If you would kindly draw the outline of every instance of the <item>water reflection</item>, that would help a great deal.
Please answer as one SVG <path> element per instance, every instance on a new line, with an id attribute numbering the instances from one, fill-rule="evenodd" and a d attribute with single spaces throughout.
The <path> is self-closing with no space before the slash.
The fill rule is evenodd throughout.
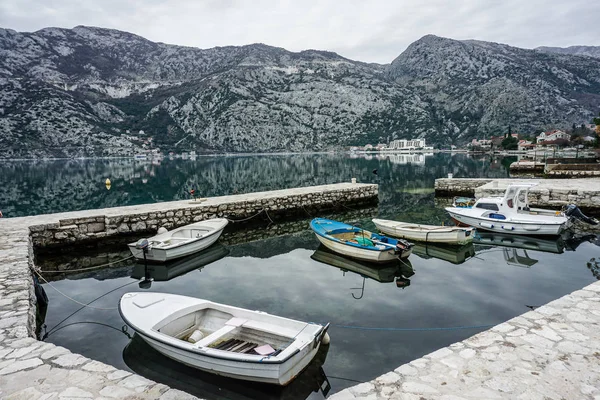
<path id="1" fill-rule="evenodd" d="M 136 262 L 131 273 L 131 277 L 135 279 L 141 279 L 159 281 L 167 281 L 174 278 L 192 271 L 196 271 L 200 272 L 205 266 L 226 256 L 229 254 L 229 249 L 220 243 L 215 244 L 204 250 L 196 254 L 164 264 L 149 264 L 145 265 L 139 262 Z"/>
<path id="2" fill-rule="evenodd" d="M 371 263 L 351 258 L 345 257 L 328 249 L 323 245 L 319 245 L 318 249 L 311 255 L 312 259 L 321 263 L 339 268 L 345 277 L 346 272 L 352 272 L 358 274 L 363 278 L 361 287 L 357 288 L 351 288 L 351 290 L 359 290 L 359 292 L 352 292 L 353 299 L 360 299 L 364 296 L 365 282 L 367 278 L 374 280 L 380 283 L 396 282 L 396 286 L 403 288 L 410 285 L 410 277 L 415 274 L 409 259 L 395 260 L 389 263 L 381 264 Z"/>
<path id="3" fill-rule="evenodd" d="M 515 235 L 492 232 L 478 231 L 474 236 L 473 241 L 475 244 L 506 247 L 531 250 L 535 250 L 545 252 L 549 252 L 559 254 L 563 252 L 565 248 L 565 242 L 563 237 L 547 238 L 534 237 L 522 235 Z"/>
<path id="4" fill-rule="evenodd" d="M 342 154 L 312 155 L 289 155 L 217 157 L 200 157 L 195 160 L 164 160 L 159 164 L 127 159 L 60 160 L 56 161 L 3 162 L 0 177 L 0 207 L 5 217 L 10 217 L 86 209 L 92 209 L 186 199 L 190 198 L 190 190 L 194 189 L 197 196 L 206 197 L 349 181 L 353 176 L 360 182 L 380 183 L 380 204 L 385 207 L 403 204 L 413 195 L 405 189 L 433 188 L 434 179 L 452 173 L 457 177 L 508 177 L 508 172 L 502 165 L 487 158 L 479 159 L 470 158 L 463 154 L 440 154 L 430 156 L 419 154 L 391 154 L 369 159 L 354 159 Z M 111 180 L 111 191 L 106 190 L 106 178 Z M 378 169 L 378 175 L 372 175 L 372 169 Z"/>
<path id="5" fill-rule="evenodd" d="M 453 264 L 461 264 L 475 255 L 475 250 L 473 244 L 469 243 L 465 245 L 459 246 L 446 245 L 426 243 L 424 242 L 415 242 L 413 249 L 413 253 L 424 259 L 435 258 L 447 261 Z"/>

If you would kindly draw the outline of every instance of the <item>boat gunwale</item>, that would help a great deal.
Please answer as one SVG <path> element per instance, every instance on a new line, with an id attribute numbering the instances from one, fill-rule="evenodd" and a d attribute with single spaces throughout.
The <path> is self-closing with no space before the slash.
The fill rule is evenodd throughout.
<path id="1" fill-rule="evenodd" d="M 497 219 L 481 216 L 474 216 L 462 214 L 452 210 L 457 209 L 462 209 L 464 208 L 452 207 L 446 207 L 445 209 L 448 213 L 453 214 L 453 213 L 460 216 L 472 218 L 476 219 L 480 219 L 491 222 L 504 222 L 509 224 L 514 223 L 512 224 L 535 225 L 549 226 L 560 225 L 564 225 L 569 221 L 564 216 L 546 216 L 552 218 L 557 218 L 561 217 L 566 219 L 566 220 L 562 222 L 551 223 L 538 222 L 523 220 L 524 221 L 518 220 L 510 220 L 506 219 L 506 220 Z"/>
<path id="2" fill-rule="evenodd" d="M 168 347 L 173 347 L 183 351 L 191 352 L 200 356 L 225 360 L 233 362 L 239 362 L 255 364 L 283 364 L 289 360 L 314 342 L 321 334 L 325 326 L 319 325 L 321 328 L 313 335 L 313 339 L 307 342 L 302 346 L 297 348 L 284 358 L 280 358 L 265 356 L 257 360 L 252 360 L 233 358 L 218 354 L 208 353 L 206 351 L 221 351 L 203 346 L 199 348 L 179 345 L 178 343 L 164 340 L 161 336 L 171 336 L 156 331 L 153 329 L 149 330 L 157 335 L 149 335 L 146 330 L 143 330 L 127 319 L 123 313 L 120 300 L 118 310 L 121 317 L 125 323 L 134 329 L 134 330 L 143 337 L 156 341 Z M 296 336 L 288 347 L 299 340 Z M 319 347 L 322 342 L 318 342 L 315 347 Z M 205 351 L 201 349 L 209 349 Z"/>
<path id="3" fill-rule="evenodd" d="M 416 224 L 391 220 L 381 219 L 372 219 L 373 223 L 381 230 L 379 227 L 380 225 L 388 229 L 407 230 L 411 232 L 427 233 L 428 232 L 445 233 L 464 232 L 471 231 L 477 228 L 473 227 L 445 226 L 440 226 L 424 224 Z M 397 223 L 395 225 L 387 224 L 391 222 Z"/>

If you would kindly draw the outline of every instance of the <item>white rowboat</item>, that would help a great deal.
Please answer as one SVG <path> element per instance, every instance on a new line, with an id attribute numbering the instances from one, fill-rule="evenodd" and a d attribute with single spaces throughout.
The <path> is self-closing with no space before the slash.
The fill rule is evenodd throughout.
<path id="1" fill-rule="evenodd" d="M 328 342 L 327 326 L 303 322 L 272 315 L 259 311 L 253 311 L 186 296 L 160 293 L 145 292 L 141 293 L 127 293 L 120 299 L 119 310 L 124 321 L 130 326 L 151 346 L 164 355 L 187 365 L 212 373 L 238 379 L 282 385 L 288 384 L 306 367 L 316 354 L 322 341 Z"/>
<path id="2" fill-rule="evenodd" d="M 376 225 L 377 229 L 387 235 L 410 240 L 435 243 L 440 243 L 460 245 L 468 243 L 472 241 L 474 228 L 468 228 L 452 226 L 443 226 L 425 225 L 381 219 L 372 219 L 373 223 Z"/>
<path id="3" fill-rule="evenodd" d="M 164 262 L 189 255 L 203 250 L 217 241 L 228 222 L 226 218 L 218 218 L 198 222 L 174 229 L 174 230 L 159 234 L 148 239 L 148 245 L 145 256 L 147 261 L 160 262 Z M 136 243 L 131 243 L 127 245 L 135 259 L 144 260 L 144 251 L 136 247 Z"/>

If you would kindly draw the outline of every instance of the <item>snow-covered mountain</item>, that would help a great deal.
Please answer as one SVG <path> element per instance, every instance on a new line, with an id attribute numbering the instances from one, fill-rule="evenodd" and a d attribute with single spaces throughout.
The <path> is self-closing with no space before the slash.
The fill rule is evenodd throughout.
<path id="1" fill-rule="evenodd" d="M 132 154 L 150 146 L 166 151 L 286 151 L 323 150 L 342 145 L 374 143 L 398 138 L 425 137 L 432 144 L 461 143 L 479 135 L 505 132 L 508 126 L 526 132 L 545 127 L 566 127 L 590 120 L 600 105 L 600 60 L 521 49 L 493 43 L 451 40 L 428 35 L 413 44 L 388 66 L 353 61 L 330 52 L 310 50 L 297 53 L 261 44 L 202 49 L 155 43 L 130 33 L 100 28 L 78 26 L 73 29 L 48 28 L 29 34 L 0 28 L 0 157 L 119 155 Z"/>

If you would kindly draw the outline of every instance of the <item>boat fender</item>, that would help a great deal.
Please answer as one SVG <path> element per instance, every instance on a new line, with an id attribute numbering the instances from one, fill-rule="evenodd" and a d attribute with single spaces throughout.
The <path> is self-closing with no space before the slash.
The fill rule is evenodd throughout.
<path id="1" fill-rule="evenodd" d="M 204 338 L 204 335 L 200 330 L 196 330 L 189 336 L 188 341 L 188 342 L 193 343 L 195 343 L 199 341 Z"/>
<path id="2" fill-rule="evenodd" d="M 322 344 L 327 345 L 330 343 L 330 337 L 328 333 L 325 333 L 321 342 Z"/>
<path id="3" fill-rule="evenodd" d="M 157 234 L 161 234 L 166 233 L 169 231 L 164 227 L 160 227 L 157 232 Z"/>
<path id="4" fill-rule="evenodd" d="M 489 223 L 483 222 L 482 223 L 481 221 L 480 226 L 488 228 L 494 228 L 494 225 Z"/>
<path id="5" fill-rule="evenodd" d="M 502 224 L 502 229 L 506 230 L 510 230 L 510 231 L 514 230 L 514 227 L 513 226 L 503 225 Z"/>

